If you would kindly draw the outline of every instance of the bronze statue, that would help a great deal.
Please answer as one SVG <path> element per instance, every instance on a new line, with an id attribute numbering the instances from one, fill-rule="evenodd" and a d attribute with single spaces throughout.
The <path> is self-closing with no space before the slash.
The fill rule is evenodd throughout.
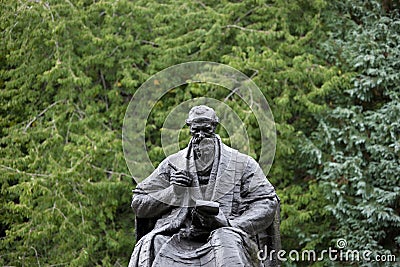
<path id="1" fill-rule="evenodd" d="M 219 267 L 224 266 L 276 266 L 280 264 L 274 259 L 260 260 L 256 252 L 266 249 L 278 251 L 280 246 L 279 229 L 279 200 L 273 187 L 266 178 L 257 162 L 252 158 L 237 151 L 223 144 L 219 136 L 214 133 L 219 120 L 212 108 L 202 105 L 191 108 L 187 121 L 192 137 L 188 147 L 166 158 L 149 177 L 137 185 L 132 200 L 132 206 L 136 215 L 136 227 L 137 241 L 128 267 L 166 266 L 170 267 L 191 266 Z"/>

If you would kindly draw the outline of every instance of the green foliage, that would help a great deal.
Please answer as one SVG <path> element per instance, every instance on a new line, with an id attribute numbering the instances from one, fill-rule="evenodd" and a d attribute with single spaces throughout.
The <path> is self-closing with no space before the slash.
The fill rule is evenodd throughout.
<path id="1" fill-rule="evenodd" d="M 122 0 L 84 1 L 51 1 L 2 1 L 0 25 L 1 38 L 0 53 L 0 166 L 1 194 L 0 201 L 1 265 L 24 265 L 126 266 L 134 244 L 133 215 L 129 208 L 132 183 L 123 156 L 121 141 L 121 129 L 126 108 L 136 89 L 151 75 L 174 64 L 197 60 L 221 62 L 238 69 L 253 79 L 267 99 L 275 117 L 278 139 L 275 161 L 268 177 L 276 187 L 282 202 L 282 240 L 284 249 L 326 249 L 336 237 L 346 238 L 353 247 L 366 241 L 373 249 L 390 248 L 399 234 L 398 135 L 399 100 L 398 45 L 399 19 L 394 15 L 398 7 L 394 1 L 385 1 L 384 10 L 377 1 L 336 1 L 330 4 L 323 0 L 269 1 L 134 1 Z M 163 123 L 171 110 L 184 101 L 199 97 L 206 97 L 223 101 L 244 121 L 250 141 L 249 154 L 256 158 L 260 156 L 260 126 L 246 103 L 226 89 L 207 84 L 190 84 L 170 90 L 153 108 L 146 126 L 146 143 L 150 158 L 156 166 L 165 157 L 160 138 Z M 185 147 L 190 133 L 184 127 L 179 138 L 179 147 Z M 222 126 L 217 131 L 227 143 L 229 135 Z"/>
<path id="2" fill-rule="evenodd" d="M 139 68 L 135 71 L 131 64 L 143 65 L 143 57 L 139 56 L 147 48 L 131 36 L 141 29 L 142 25 L 132 23 L 140 20 L 140 12 L 128 1 L 117 2 L 111 1 L 91 4 L 84 1 L 14 2 L 2 3 L 1 36 L 2 58 L 0 99 L 1 129 L 0 135 L 1 203 L 1 231 L 2 239 L 0 264 L 21 266 L 62 264 L 75 266 L 110 265 L 126 265 L 133 245 L 133 221 L 129 209 L 131 180 L 124 162 L 121 141 L 121 126 L 126 104 L 136 85 L 147 76 Z"/>
<path id="3" fill-rule="evenodd" d="M 327 19 L 336 31 L 332 33 L 332 37 L 327 45 L 329 49 L 327 54 L 334 63 L 350 73 L 352 71 L 356 73 L 350 86 L 339 95 L 342 100 L 338 100 L 333 103 L 336 107 L 322 114 L 318 130 L 310 136 L 312 142 L 302 150 L 308 161 L 309 173 L 319 181 L 330 204 L 326 206 L 337 221 L 336 228 L 330 234 L 330 239 L 343 238 L 347 239 L 349 249 L 368 249 L 377 253 L 398 253 L 400 226 L 399 208 L 400 204 L 400 185 L 398 176 L 400 172 L 399 143 L 400 89 L 399 58 L 400 54 L 399 43 L 400 18 L 397 9 L 385 11 L 377 1 L 347 1 L 333 3 L 336 16 L 345 14 L 346 19 L 337 23 L 333 20 Z"/>

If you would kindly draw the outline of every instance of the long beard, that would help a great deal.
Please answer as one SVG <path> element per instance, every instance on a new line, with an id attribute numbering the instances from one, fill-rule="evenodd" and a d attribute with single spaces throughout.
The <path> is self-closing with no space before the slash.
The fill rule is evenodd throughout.
<path id="1" fill-rule="evenodd" d="M 212 165 L 214 160 L 215 154 L 215 145 L 214 138 L 202 138 L 201 140 L 197 139 L 193 139 L 193 149 L 195 153 L 195 160 L 196 166 L 198 171 L 205 171 L 211 168 Z"/>

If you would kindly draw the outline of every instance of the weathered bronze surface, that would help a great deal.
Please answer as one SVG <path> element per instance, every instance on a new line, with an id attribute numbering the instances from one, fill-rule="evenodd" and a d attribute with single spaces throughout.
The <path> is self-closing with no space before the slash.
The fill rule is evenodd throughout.
<path id="1" fill-rule="evenodd" d="M 166 266 L 170 267 L 193 266 L 213 267 L 218 266 L 278 266 L 276 259 L 258 260 L 257 252 L 265 249 L 278 251 L 280 247 L 279 224 L 279 200 L 273 187 L 267 179 L 256 161 L 252 158 L 225 145 L 215 133 L 218 119 L 213 109 L 203 105 L 192 108 L 186 122 L 190 129 L 192 137 L 188 147 L 166 158 L 150 176 L 138 185 L 134 191 L 132 206 L 136 215 L 136 226 L 137 242 L 129 263 L 129 267 Z"/>

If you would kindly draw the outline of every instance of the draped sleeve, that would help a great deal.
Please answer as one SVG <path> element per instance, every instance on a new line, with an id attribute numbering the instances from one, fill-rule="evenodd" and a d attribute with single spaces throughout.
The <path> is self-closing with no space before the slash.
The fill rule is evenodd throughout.
<path id="1" fill-rule="evenodd" d="M 273 222 L 276 210 L 278 206 L 278 200 L 274 188 L 265 176 L 262 170 L 256 161 L 247 156 L 247 163 L 241 178 L 240 195 L 239 211 L 241 211 L 236 217 L 230 220 L 231 227 L 236 227 L 246 232 L 251 235 L 255 235 L 266 229 Z"/>

